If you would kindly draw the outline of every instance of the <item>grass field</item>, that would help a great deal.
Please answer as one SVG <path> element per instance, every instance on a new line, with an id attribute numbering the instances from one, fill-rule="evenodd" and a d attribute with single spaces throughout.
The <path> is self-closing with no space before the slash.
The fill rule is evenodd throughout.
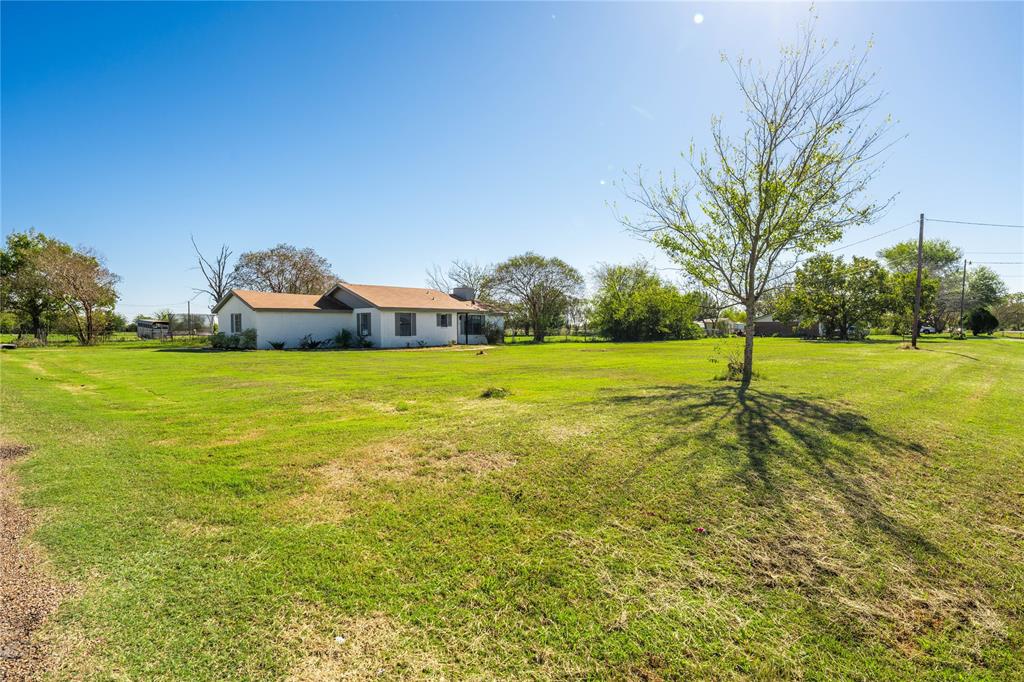
<path id="1" fill-rule="evenodd" d="M 919 353 L 892 342 L 818 343 L 784 339 L 757 340 L 760 378 L 746 393 L 714 377 L 728 340 L 646 344 L 527 344 L 487 350 L 220 353 L 150 345 L 22 350 L 2 353 L 2 436 L 35 447 L 16 467 L 25 502 L 43 521 L 32 536 L 74 592 L 42 631 L 59 679 L 206 679 L 476 678 L 763 679 L 1024 679 L 1024 342 L 1009 339 L 925 340 Z M 480 398 L 489 386 L 509 389 L 505 398 Z"/>

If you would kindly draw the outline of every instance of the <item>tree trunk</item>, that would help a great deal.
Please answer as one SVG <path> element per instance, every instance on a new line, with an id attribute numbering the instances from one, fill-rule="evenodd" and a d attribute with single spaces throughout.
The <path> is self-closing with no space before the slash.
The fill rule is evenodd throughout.
<path id="1" fill-rule="evenodd" d="M 750 384 L 752 377 L 753 354 L 755 325 L 754 321 L 755 317 L 755 305 L 753 300 L 748 300 L 746 307 L 747 322 L 745 326 L 745 339 L 742 378 L 742 385 L 745 387 Z"/>

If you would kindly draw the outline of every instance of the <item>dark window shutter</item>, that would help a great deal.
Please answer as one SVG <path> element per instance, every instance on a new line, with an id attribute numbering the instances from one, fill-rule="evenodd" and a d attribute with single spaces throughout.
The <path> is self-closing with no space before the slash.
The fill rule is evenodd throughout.
<path id="1" fill-rule="evenodd" d="M 411 336 L 416 336 L 417 332 L 416 331 L 416 321 L 417 313 L 410 313 L 410 322 Z"/>
<path id="2" fill-rule="evenodd" d="M 401 333 L 401 313 L 395 313 L 395 335 L 400 337 Z"/>

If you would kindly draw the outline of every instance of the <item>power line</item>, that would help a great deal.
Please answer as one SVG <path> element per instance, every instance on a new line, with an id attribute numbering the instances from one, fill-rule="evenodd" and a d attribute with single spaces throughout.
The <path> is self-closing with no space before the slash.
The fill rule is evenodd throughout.
<path id="1" fill-rule="evenodd" d="M 824 253 L 833 253 L 837 251 L 852 247 L 899 230 L 915 224 L 919 221 L 913 220 L 898 227 L 891 229 L 852 243 L 848 244 L 823 252 Z"/>
<path id="2" fill-rule="evenodd" d="M 926 221 L 931 222 L 958 224 L 977 226 L 1000 227 L 1020 229 L 1024 229 L 1024 225 L 1004 224 L 998 224 L 966 221 L 950 220 L 942 219 L 926 218 Z"/>
<path id="3" fill-rule="evenodd" d="M 1020 265 L 1024 264 L 1024 261 L 1018 261 L 1014 262 L 1010 261 L 972 261 L 972 263 L 977 264 L 988 264 L 1011 265 Z"/>

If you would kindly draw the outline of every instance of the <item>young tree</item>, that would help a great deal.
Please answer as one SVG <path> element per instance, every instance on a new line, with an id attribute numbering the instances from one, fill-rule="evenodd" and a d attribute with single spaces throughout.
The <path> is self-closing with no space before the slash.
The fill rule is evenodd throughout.
<path id="1" fill-rule="evenodd" d="M 40 270 L 46 276 L 52 296 L 59 300 L 65 308 L 73 317 L 76 335 L 81 345 L 94 344 L 102 329 L 105 318 L 117 301 L 116 285 L 120 278 L 105 267 L 100 257 L 90 249 L 75 249 L 64 243 L 51 240 L 38 256 Z"/>
<path id="2" fill-rule="evenodd" d="M 229 263 L 232 253 L 227 245 L 222 245 L 218 253 L 212 260 L 204 256 L 199 249 L 194 237 L 190 236 L 197 260 L 197 266 L 201 272 L 206 282 L 206 288 L 192 288 L 195 293 L 207 293 L 211 299 L 211 309 L 226 296 L 234 285 L 234 272 L 229 271 Z"/>
<path id="3" fill-rule="evenodd" d="M 558 258 L 545 258 L 531 251 L 509 259 L 495 267 L 493 278 L 493 291 L 496 296 L 520 308 L 533 332 L 534 341 L 543 342 L 548 329 L 562 323 L 572 299 L 582 295 L 584 279 L 577 270 Z"/>
<path id="4" fill-rule="evenodd" d="M 491 289 L 493 284 L 493 267 L 456 259 L 451 262 L 446 271 L 436 264 L 427 273 L 427 283 L 429 287 L 444 292 L 449 292 L 456 287 L 468 287 L 474 289 L 477 300 L 488 301 L 493 297 Z"/>
<path id="5" fill-rule="evenodd" d="M 593 323 L 600 334 L 616 341 L 642 341 L 675 338 L 689 338 L 694 336 L 693 321 L 698 312 L 697 296 L 685 296 L 675 287 L 665 282 L 649 264 L 642 260 L 630 265 L 602 265 L 595 270 L 597 289 L 593 303 Z"/>
<path id="6" fill-rule="evenodd" d="M 324 293 L 340 280 L 332 271 L 329 262 L 310 248 L 300 249 L 288 244 L 279 244 L 271 249 L 241 253 L 231 275 L 235 287 L 278 293 L 309 294 Z"/>
<path id="7" fill-rule="evenodd" d="M 889 202 L 874 202 L 866 197 L 868 186 L 882 165 L 877 161 L 890 123 L 871 124 L 870 120 L 880 96 L 870 92 L 872 76 L 865 72 L 866 55 L 830 65 L 832 47 L 816 39 L 812 24 L 805 28 L 798 45 L 785 49 L 773 73 L 752 69 L 749 61 L 728 61 L 745 102 L 746 130 L 740 139 L 729 138 L 719 118 L 712 119 L 712 151 L 695 155 L 691 146 L 689 160 L 695 183 L 680 185 L 674 177 L 649 186 L 638 171 L 630 198 L 644 210 L 642 219 L 622 219 L 627 227 L 653 241 L 699 283 L 719 291 L 744 308 L 751 320 L 764 293 L 781 284 L 795 267 L 799 254 L 813 251 L 840 238 L 847 227 L 874 222 Z M 754 325 L 747 325 L 742 380 L 749 385 L 753 369 Z"/>
<path id="8" fill-rule="evenodd" d="M 15 315 L 14 324 L 20 332 L 26 326 L 36 338 L 45 342 L 46 330 L 46 320 L 60 309 L 60 301 L 52 295 L 46 276 L 39 268 L 39 256 L 52 240 L 35 230 L 24 232 L 13 232 L 7 236 L 4 248 L 0 250 L 0 308 Z"/>

